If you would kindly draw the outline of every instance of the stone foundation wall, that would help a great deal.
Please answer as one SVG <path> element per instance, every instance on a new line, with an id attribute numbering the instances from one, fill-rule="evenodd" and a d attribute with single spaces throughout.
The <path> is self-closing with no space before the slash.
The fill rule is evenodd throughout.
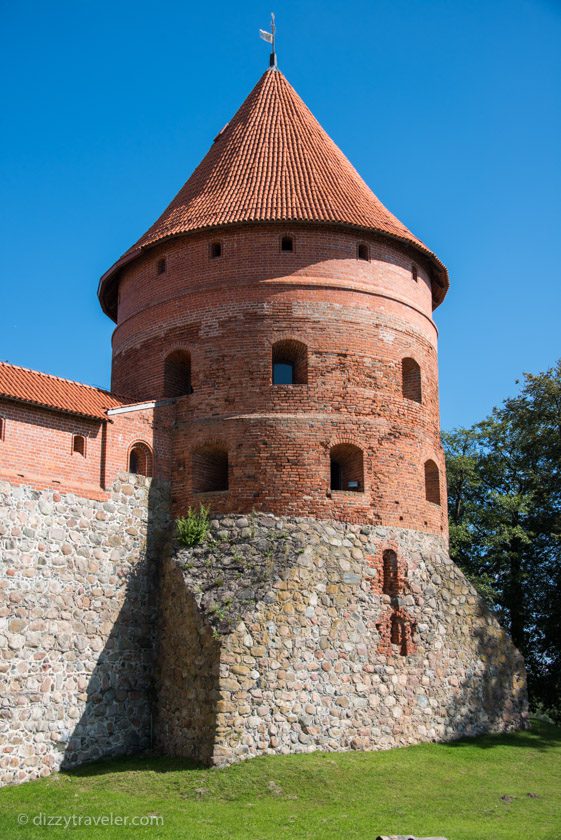
<path id="1" fill-rule="evenodd" d="M 190 756 L 221 764 L 266 753 L 387 748 L 429 740 L 447 740 L 490 731 L 504 731 L 524 726 L 527 712 L 524 664 L 520 654 L 449 556 L 440 538 L 402 529 L 257 515 L 213 519 L 210 538 L 201 546 L 178 550 L 163 575 L 176 596 L 162 601 L 161 668 L 158 720 L 166 722 L 158 731 L 159 746 L 167 753 Z M 206 745 L 198 740 L 201 714 L 206 715 Z M 186 604 L 194 632 L 184 633 Z"/>
<path id="2" fill-rule="evenodd" d="M 0 697 L 0 726 L 1 782 L 19 782 L 98 758 L 134 752 L 150 745 L 153 686 L 157 559 L 166 530 L 169 503 L 167 488 L 140 476 L 120 474 L 107 501 L 93 501 L 77 496 L 0 482 L 0 667 L 2 686 Z"/>

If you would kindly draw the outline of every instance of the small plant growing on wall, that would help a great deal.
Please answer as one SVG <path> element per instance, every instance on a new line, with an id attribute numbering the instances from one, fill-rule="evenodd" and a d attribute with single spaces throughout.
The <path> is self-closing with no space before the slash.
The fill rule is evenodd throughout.
<path id="1" fill-rule="evenodd" d="M 186 516 L 180 517 L 176 520 L 176 524 L 177 538 L 180 544 L 187 547 L 191 547 L 199 544 L 205 540 L 208 534 L 210 526 L 209 521 L 209 509 L 201 504 L 197 512 L 190 507 L 189 508 Z"/>

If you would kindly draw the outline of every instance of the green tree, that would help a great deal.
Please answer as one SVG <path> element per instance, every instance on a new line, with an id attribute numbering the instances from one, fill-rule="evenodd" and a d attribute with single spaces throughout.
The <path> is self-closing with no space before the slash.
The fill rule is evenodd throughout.
<path id="1" fill-rule="evenodd" d="M 526 374 L 518 396 L 508 399 L 487 418 L 469 429 L 458 429 L 442 435 L 447 459 L 451 554 L 493 608 L 526 658 L 531 697 L 549 707 L 558 705 L 561 686 L 561 360 L 554 368 L 538 375 Z"/>

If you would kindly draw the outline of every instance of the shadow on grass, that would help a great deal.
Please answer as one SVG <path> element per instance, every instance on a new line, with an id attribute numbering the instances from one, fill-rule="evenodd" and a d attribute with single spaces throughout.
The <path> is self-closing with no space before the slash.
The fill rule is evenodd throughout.
<path id="1" fill-rule="evenodd" d="M 539 751 L 545 751 L 556 748 L 561 748 L 561 727 L 536 719 L 531 719 L 531 728 L 527 730 L 522 730 L 515 732 L 484 735 L 472 738 L 465 738 L 440 744 L 437 746 L 450 747 L 476 747 L 482 749 L 490 749 L 496 747 L 535 749 Z"/>
<path id="2" fill-rule="evenodd" d="M 61 775 L 73 778 L 88 778 L 112 774 L 135 772 L 146 772 L 163 773 L 183 771 L 201 771 L 208 770 L 208 765 L 188 759 L 160 756 L 149 755 L 145 756 L 126 757 L 115 759 L 111 759 L 85 764 L 70 770 L 61 771 Z"/>
<path id="3" fill-rule="evenodd" d="M 138 772 L 151 772 L 159 774 L 182 772 L 208 772 L 208 765 L 185 758 L 176 758 L 150 754 L 144 756 L 126 757 L 86 764 L 60 774 L 72 778 L 90 778 L 112 774 Z M 486 735 L 454 741 L 431 744 L 436 749 L 466 747 L 485 749 L 500 747 L 532 749 L 542 752 L 557 748 L 561 750 L 561 727 L 533 718 L 531 729 L 507 734 Z M 313 754 L 317 758 L 324 757 L 335 762 L 338 756 L 353 756 L 362 761 L 366 755 L 384 757 L 395 750 L 348 753 L 326 753 L 319 751 Z M 276 756 L 260 757 L 243 763 L 247 766 L 254 761 L 266 761 L 275 762 Z M 403 748 L 395 748 L 410 751 L 427 748 L 427 743 Z M 295 761 L 309 758 L 309 754 L 305 756 L 290 756 Z"/>

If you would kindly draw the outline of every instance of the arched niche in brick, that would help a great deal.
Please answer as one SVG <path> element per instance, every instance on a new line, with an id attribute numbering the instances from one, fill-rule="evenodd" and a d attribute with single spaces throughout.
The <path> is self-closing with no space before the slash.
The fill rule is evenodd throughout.
<path id="1" fill-rule="evenodd" d="M 192 454 L 192 487 L 194 493 L 200 493 L 226 491 L 229 489 L 229 461 L 227 449 L 222 444 L 210 443 L 196 448 Z"/>
<path id="2" fill-rule="evenodd" d="M 153 456 L 152 451 L 146 443 L 140 441 L 133 444 L 129 451 L 128 462 L 128 471 L 131 473 L 151 477 L 153 473 Z"/>
<path id="3" fill-rule="evenodd" d="M 400 656 L 405 656 L 409 653 L 408 646 L 408 629 L 407 622 L 399 614 L 395 613 L 391 616 L 390 636 L 391 644 L 398 646 Z"/>
<path id="4" fill-rule="evenodd" d="M 286 339 L 274 343 L 272 347 L 272 385 L 286 384 L 291 385 L 308 384 L 308 363 L 307 358 L 308 354 L 307 347 L 304 343 L 294 339 Z"/>
<path id="5" fill-rule="evenodd" d="M 348 443 L 341 443 L 330 448 L 330 486 L 333 491 L 345 491 L 364 492 L 364 475 L 363 452 L 358 446 Z"/>
<path id="6" fill-rule="evenodd" d="M 419 364 L 412 358 L 404 358 L 402 361 L 402 391 L 403 397 L 420 403 L 422 402 L 421 370 Z"/>
<path id="7" fill-rule="evenodd" d="M 382 568 L 383 578 L 382 589 L 383 593 L 392 597 L 397 597 L 399 593 L 398 559 L 395 550 L 388 549 L 383 552 L 383 564 Z"/>
<path id="8" fill-rule="evenodd" d="M 85 458 L 86 452 L 86 440 L 84 436 L 79 434 L 75 434 L 77 435 L 73 435 L 72 442 L 72 452 L 80 455 Z"/>
<path id="9" fill-rule="evenodd" d="M 359 260 L 368 261 L 370 260 L 370 251 L 369 246 L 365 243 L 359 243 L 357 246 L 357 257 Z"/>
<path id="10" fill-rule="evenodd" d="M 191 355 L 187 350 L 179 349 L 169 354 L 165 359 L 164 364 L 164 396 L 170 398 L 183 396 L 192 393 L 191 374 Z"/>
<path id="11" fill-rule="evenodd" d="M 437 505 L 441 505 L 440 482 L 438 466 L 436 464 L 433 460 L 427 460 L 424 465 L 425 491 L 426 500 Z"/>

